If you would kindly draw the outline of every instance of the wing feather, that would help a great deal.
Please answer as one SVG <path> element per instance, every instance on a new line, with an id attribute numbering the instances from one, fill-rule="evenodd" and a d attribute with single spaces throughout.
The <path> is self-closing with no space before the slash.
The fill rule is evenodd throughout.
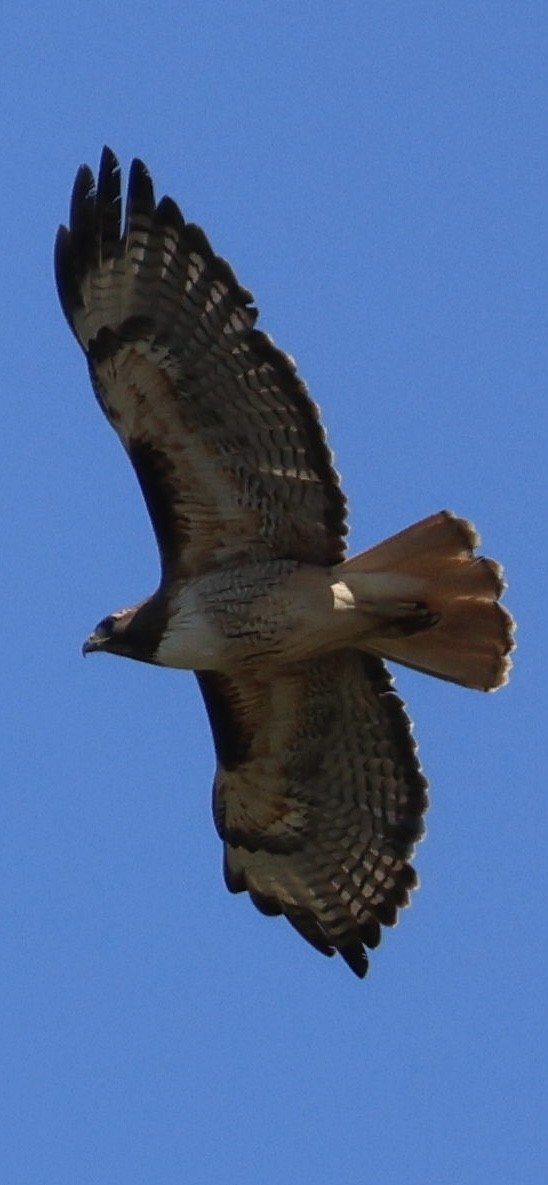
<path id="1" fill-rule="evenodd" d="M 214 789 L 214 818 L 225 845 L 225 881 L 233 893 L 247 889 L 254 903 L 266 914 L 283 913 L 300 934 L 326 955 L 339 951 L 358 976 L 367 973 L 366 947 L 373 948 L 380 942 L 380 925 L 393 925 L 417 881 L 409 860 L 423 832 L 422 817 L 427 806 L 426 781 L 420 769 L 408 717 L 381 660 L 352 651 L 341 651 L 291 668 L 270 682 L 258 672 L 225 676 L 202 674 L 198 676 L 212 725 L 218 760 Z"/>
<path id="2" fill-rule="evenodd" d="M 317 410 L 291 360 L 255 324 L 258 315 L 250 293 L 239 285 L 230 266 L 213 252 L 202 229 L 185 221 L 172 199 L 164 198 L 156 205 L 151 179 L 144 165 L 136 159 L 131 166 L 123 231 L 121 227 L 120 169 L 114 153 L 104 149 L 96 185 L 87 165 L 78 170 L 72 198 L 69 229 L 59 228 L 55 256 L 58 291 L 66 318 L 87 356 L 93 385 L 101 406 L 133 461 L 155 531 L 165 580 L 195 575 L 237 558 L 287 558 L 327 564 L 339 561 L 344 555 L 345 504 Z"/>

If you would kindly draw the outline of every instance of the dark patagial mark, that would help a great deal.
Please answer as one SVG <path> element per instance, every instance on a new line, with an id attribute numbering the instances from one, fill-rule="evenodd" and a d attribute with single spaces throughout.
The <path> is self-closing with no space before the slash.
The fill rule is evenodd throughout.
<path id="1" fill-rule="evenodd" d="M 164 578 L 169 579 L 172 570 L 180 573 L 182 565 L 182 556 L 188 537 L 182 527 L 184 521 L 181 514 L 176 513 L 176 504 L 177 478 L 168 455 L 147 441 L 133 440 L 129 442 L 128 452 L 139 482 L 157 540 L 161 558 Z"/>
<path id="2" fill-rule="evenodd" d="M 246 730 L 236 700 L 237 692 L 231 680 L 225 675 L 212 671 L 203 671 L 196 674 L 207 712 L 213 736 L 216 754 L 219 762 L 226 771 L 233 771 L 246 760 L 252 738 Z"/>

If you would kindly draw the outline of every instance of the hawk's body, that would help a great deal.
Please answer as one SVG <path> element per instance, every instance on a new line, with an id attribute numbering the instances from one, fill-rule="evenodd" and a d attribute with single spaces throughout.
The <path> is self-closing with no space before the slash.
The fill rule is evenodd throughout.
<path id="1" fill-rule="evenodd" d="M 103 621 L 85 645 L 162 665 L 195 669 L 211 723 L 218 760 L 214 791 L 214 817 L 225 846 L 225 875 L 230 890 L 246 890 L 265 913 L 282 913 L 324 954 L 340 953 L 359 976 L 368 969 L 365 949 L 379 943 L 380 923 L 393 924 L 416 879 L 408 860 L 421 833 L 427 793 L 407 719 L 381 655 L 467 686 L 489 689 L 505 681 L 512 621 L 497 601 L 503 586 L 498 565 L 473 555 L 478 539 L 470 525 L 443 511 L 352 560 L 344 561 L 345 504 L 317 412 L 291 360 L 254 327 L 257 311 L 225 261 L 214 255 L 201 229 L 185 222 L 174 203 L 165 198 L 156 206 L 149 176 L 140 161 L 132 165 L 123 231 L 118 163 L 105 148 L 96 189 L 88 167 L 79 170 L 72 199 L 70 229 L 60 228 L 56 249 L 56 275 L 63 311 L 87 356 L 97 398 L 133 461 L 161 551 L 162 579 L 156 595 Z"/>

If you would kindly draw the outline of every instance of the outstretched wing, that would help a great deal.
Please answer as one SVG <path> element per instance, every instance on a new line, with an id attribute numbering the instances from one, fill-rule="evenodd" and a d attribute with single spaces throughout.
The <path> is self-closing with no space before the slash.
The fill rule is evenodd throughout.
<path id="1" fill-rule="evenodd" d="M 422 816 L 427 806 L 426 781 L 420 770 L 409 721 L 382 660 L 347 649 L 288 669 L 275 679 L 262 680 L 260 673 L 232 677 L 211 673 L 197 675 L 213 730 L 218 762 L 214 788 L 214 818 L 225 847 L 225 879 L 231 892 L 248 890 L 255 904 L 266 914 L 284 914 L 304 938 L 325 955 L 340 953 L 355 973 L 363 978 L 369 964 L 364 947 L 375 947 L 380 939 L 380 924 L 394 925 L 398 908 L 406 904 L 417 877 L 408 861 L 423 830 Z"/>
<path id="2" fill-rule="evenodd" d="M 241 557 L 283 557 L 328 565 L 341 559 L 344 551 L 345 505 L 317 411 L 291 359 L 275 347 L 267 335 L 253 328 L 258 315 L 250 293 L 240 286 L 227 262 L 214 254 L 202 230 L 185 221 L 174 202 L 165 197 L 156 205 L 150 177 L 141 161 L 132 162 L 123 230 L 121 226 L 120 168 L 114 154 L 104 148 L 97 185 L 87 165 L 78 171 L 73 192 L 69 228 L 59 228 L 54 259 L 59 297 L 68 322 L 87 356 L 93 384 L 102 409 L 118 434 L 134 465 L 157 537 L 165 579 L 195 575 Z"/>

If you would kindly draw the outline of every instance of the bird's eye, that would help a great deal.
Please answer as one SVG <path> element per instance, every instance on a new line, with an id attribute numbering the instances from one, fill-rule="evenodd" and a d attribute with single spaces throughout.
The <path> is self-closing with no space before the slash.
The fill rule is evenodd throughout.
<path id="1" fill-rule="evenodd" d="M 99 623 L 98 631 L 106 636 L 110 636 L 113 631 L 115 619 L 112 615 L 108 615 Z"/>

